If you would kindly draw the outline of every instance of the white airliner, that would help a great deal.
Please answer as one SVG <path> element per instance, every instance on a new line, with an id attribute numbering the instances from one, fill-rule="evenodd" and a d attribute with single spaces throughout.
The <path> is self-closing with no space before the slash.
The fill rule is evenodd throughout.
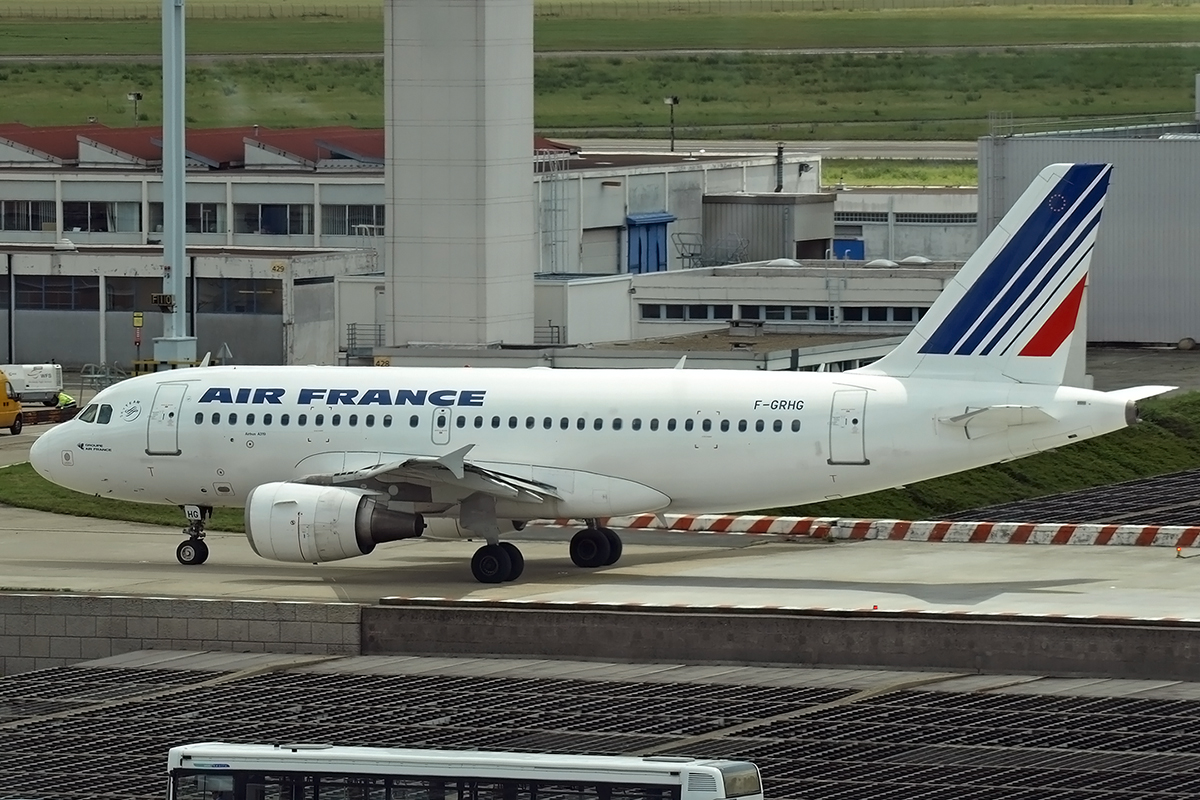
<path id="1" fill-rule="evenodd" d="M 216 367 L 164 372 L 128 380 L 100 392 L 78 417 L 41 435 L 30 453 L 36 471 L 57 484 L 96 496 L 183 506 L 191 523 L 176 556 L 185 565 L 205 562 L 204 524 L 214 506 L 245 506 L 246 534 L 256 554 L 283 562 L 321 562 L 365 555 L 381 543 L 432 533 L 485 539 L 471 562 L 476 579 L 490 584 L 517 579 L 525 563 L 518 549 L 499 538 L 534 518 L 572 518 L 587 521 L 570 543 L 571 558 L 582 568 L 615 563 L 622 541 L 596 519 L 643 512 L 721 512 L 766 508 L 855 495 L 1021 457 L 1120 429 L 1136 421 L 1135 401 L 1172 388 L 1152 386 L 1105 393 L 1060 385 L 1087 280 L 1087 271 L 1111 171 L 1106 164 L 1059 164 L 1045 168 L 899 347 L 868 367 L 841 373 L 656 370 L 438 369 L 315 367 Z"/>

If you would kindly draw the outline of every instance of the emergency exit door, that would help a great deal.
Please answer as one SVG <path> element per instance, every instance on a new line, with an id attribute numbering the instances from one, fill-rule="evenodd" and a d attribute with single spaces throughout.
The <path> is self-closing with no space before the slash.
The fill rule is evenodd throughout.
<path id="1" fill-rule="evenodd" d="M 146 454 L 151 455 L 180 455 L 178 432 L 182 401 L 187 388 L 187 383 L 167 383 L 159 386 L 156 392 L 148 419 Z"/>
<path id="2" fill-rule="evenodd" d="M 869 463 L 865 450 L 865 408 L 868 391 L 860 389 L 835 390 L 832 402 L 829 435 L 829 464 L 864 465 Z"/>

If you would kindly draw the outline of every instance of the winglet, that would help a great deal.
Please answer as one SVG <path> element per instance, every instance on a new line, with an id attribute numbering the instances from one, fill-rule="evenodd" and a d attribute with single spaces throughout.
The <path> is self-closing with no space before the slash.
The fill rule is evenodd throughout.
<path id="1" fill-rule="evenodd" d="M 687 357 L 686 355 L 683 355 L 672 369 L 679 370 L 684 369 Z"/>
<path id="2" fill-rule="evenodd" d="M 449 470 L 456 478 L 461 480 L 464 476 L 465 472 L 465 456 L 474 448 L 475 444 L 469 444 L 461 448 L 436 459 L 435 462 Z"/>

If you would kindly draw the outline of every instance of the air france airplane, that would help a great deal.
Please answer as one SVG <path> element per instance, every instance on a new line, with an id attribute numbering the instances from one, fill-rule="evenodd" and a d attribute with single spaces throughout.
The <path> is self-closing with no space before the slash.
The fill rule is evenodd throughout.
<path id="1" fill-rule="evenodd" d="M 1172 388 L 1153 386 L 1104 393 L 1061 385 L 1111 171 L 1107 164 L 1059 164 L 1044 169 L 900 346 L 868 367 L 841 373 L 646 370 L 465 369 L 230 366 L 163 372 L 127 380 L 102 391 L 76 418 L 41 435 L 30 452 L 34 468 L 51 482 L 100 497 L 182 506 L 190 522 L 176 555 L 182 564 L 202 564 L 208 556 L 203 527 L 214 506 L 243 506 L 249 544 L 259 556 L 286 562 L 324 562 L 369 554 L 378 544 L 427 534 L 482 538 L 471 564 L 474 576 L 485 584 L 516 580 L 525 564 L 518 548 L 500 538 L 533 518 L 575 518 L 587 523 L 570 542 L 570 557 L 580 568 L 615 564 L 623 548 L 617 535 L 597 522 L 605 516 L 651 512 L 730 512 L 847 497 L 1037 453 L 1116 430 L 1136 421 L 1135 401 Z"/>

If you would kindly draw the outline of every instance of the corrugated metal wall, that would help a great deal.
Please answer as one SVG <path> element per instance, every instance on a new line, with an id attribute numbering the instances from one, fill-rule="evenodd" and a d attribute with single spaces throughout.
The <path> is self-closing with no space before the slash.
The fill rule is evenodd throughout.
<path id="1" fill-rule="evenodd" d="M 797 213 L 794 207 L 776 204 L 757 204 L 717 201 L 712 198 L 705 198 L 703 209 L 703 235 L 706 248 L 711 248 L 723 237 L 731 235 L 740 236 L 748 242 L 748 248 L 741 261 L 755 261 L 795 257 L 794 242 L 791 237 L 791 227 L 785 219 L 788 209 L 793 214 Z"/>
<path id="2" fill-rule="evenodd" d="M 1044 166 L 1058 162 L 1109 162 L 1115 165 L 1092 263 L 1088 304 L 1088 341 L 1097 342 L 1175 343 L 1186 337 L 1200 338 L 1200 141 L 1031 137 L 986 139 L 979 140 L 979 221 L 981 238 L 989 232 Z"/>

